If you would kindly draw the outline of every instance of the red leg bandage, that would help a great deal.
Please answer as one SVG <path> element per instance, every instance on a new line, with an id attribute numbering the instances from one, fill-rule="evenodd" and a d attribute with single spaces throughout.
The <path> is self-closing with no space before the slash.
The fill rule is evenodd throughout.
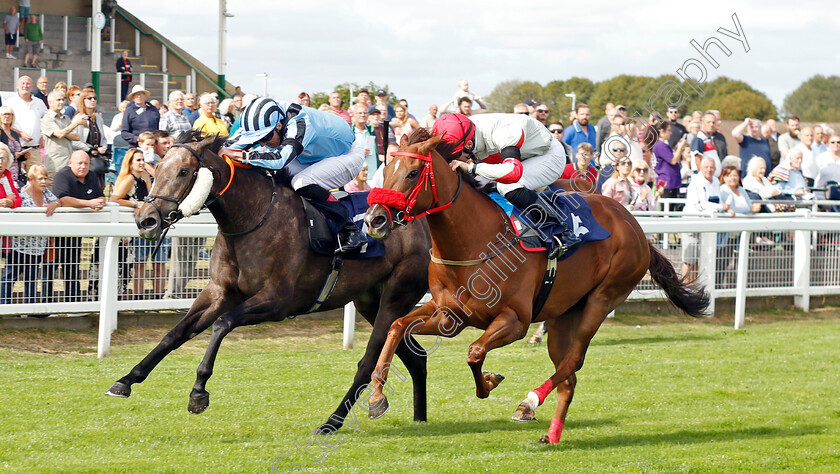
<path id="1" fill-rule="evenodd" d="M 548 433 L 548 439 L 550 444 L 558 443 L 560 439 L 564 424 L 562 420 L 558 418 L 553 418 L 551 422 L 550 427 Z"/>
<path id="2" fill-rule="evenodd" d="M 533 391 L 538 395 L 539 399 L 539 405 L 542 405 L 545 399 L 552 390 L 554 385 L 550 379 L 543 384 L 538 388 Z"/>

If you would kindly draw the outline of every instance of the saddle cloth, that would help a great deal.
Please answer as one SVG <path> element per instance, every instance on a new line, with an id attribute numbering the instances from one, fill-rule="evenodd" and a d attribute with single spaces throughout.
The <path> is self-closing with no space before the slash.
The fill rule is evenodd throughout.
<path id="1" fill-rule="evenodd" d="M 501 206 L 511 220 L 512 225 L 516 233 L 520 238 L 520 245 L 523 250 L 531 252 L 546 251 L 555 235 L 561 234 L 567 227 L 580 237 L 582 243 L 568 249 L 558 260 L 562 260 L 572 256 L 584 243 L 608 239 L 611 234 L 596 221 L 589 206 L 581 195 L 574 193 L 566 194 L 564 189 L 554 184 L 539 193 L 543 205 L 551 208 L 563 225 L 559 225 L 552 220 L 543 219 L 537 222 L 526 216 L 502 196 L 495 192 L 490 194 L 491 199 Z"/>
<path id="2" fill-rule="evenodd" d="M 328 222 L 324 214 L 320 211 L 305 198 L 300 198 L 303 202 L 309 233 L 310 246 L 314 252 L 324 255 L 333 256 L 338 246 L 336 235 L 331 229 L 339 229 L 344 226 L 344 222 Z M 355 223 L 362 231 L 366 233 L 366 226 L 363 221 L 364 215 L 368 208 L 367 199 L 368 192 L 349 193 L 342 192 L 333 194 L 349 211 Z M 367 236 L 367 243 L 358 250 L 343 254 L 345 259 L 363 259 L 381 257 L 385 255 L 385 247 L 383 242 Z"/>

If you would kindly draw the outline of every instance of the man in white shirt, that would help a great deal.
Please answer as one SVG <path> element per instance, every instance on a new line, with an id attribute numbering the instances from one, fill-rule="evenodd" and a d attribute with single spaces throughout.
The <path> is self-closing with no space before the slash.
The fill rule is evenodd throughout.
<path id="1" fill-rule="evenodd" d="M 804 127 L 799 134 L 800 143 L 793 147 L 802 150 L 802 163 L 801 168 L 803 176 L 806 178 L 809 186 L 813 186 L 815 180 L 819 171 L 819 169 L 811 148 L 814 136 L 812 127 Z"/>
<path id="2" fill-rule="evenodd" d="M 41 128 L 40 124 L 41 118 L 46 114 L 47 109 L 43 101 L 37 98 L 32 95 L 33 87 L 32 79 L 28 76 L 21 76 L 17 82 L 17 95 L 9 99 L 6 105 L 11 107 L 15 114 L 15 120 L 12 127 L 21 132 L 22 147 L 35 146 L 40 146 Z"/>

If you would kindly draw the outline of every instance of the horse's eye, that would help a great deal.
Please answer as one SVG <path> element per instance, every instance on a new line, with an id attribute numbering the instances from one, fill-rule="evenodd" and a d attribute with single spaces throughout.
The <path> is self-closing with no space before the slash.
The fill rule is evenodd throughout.
<path id="1" fill-rule="evenodd" d="M 182 167 L 180 170 L 178 175 L 181 176 L 185 176 L 187 175 L 189 171 L 186 167 Z"/>
<path id="2" fill-rule="evenodd" d="M 413 170 L 409 172 L 406 178 L 407 179 L 411 180 L 416 179 L 419 174 L 419 171 L 417 170 Z"/>

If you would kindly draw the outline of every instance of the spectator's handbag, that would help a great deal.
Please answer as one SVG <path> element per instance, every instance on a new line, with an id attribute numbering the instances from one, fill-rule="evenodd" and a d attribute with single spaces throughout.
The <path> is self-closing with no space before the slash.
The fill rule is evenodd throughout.
<path id="1" fill-rule="evenodd" d="M 100 156 L 92 157 L 90 161 L 90 171 L 98 176 L 108 174 L 109 162 L 105 154 Z"/>

